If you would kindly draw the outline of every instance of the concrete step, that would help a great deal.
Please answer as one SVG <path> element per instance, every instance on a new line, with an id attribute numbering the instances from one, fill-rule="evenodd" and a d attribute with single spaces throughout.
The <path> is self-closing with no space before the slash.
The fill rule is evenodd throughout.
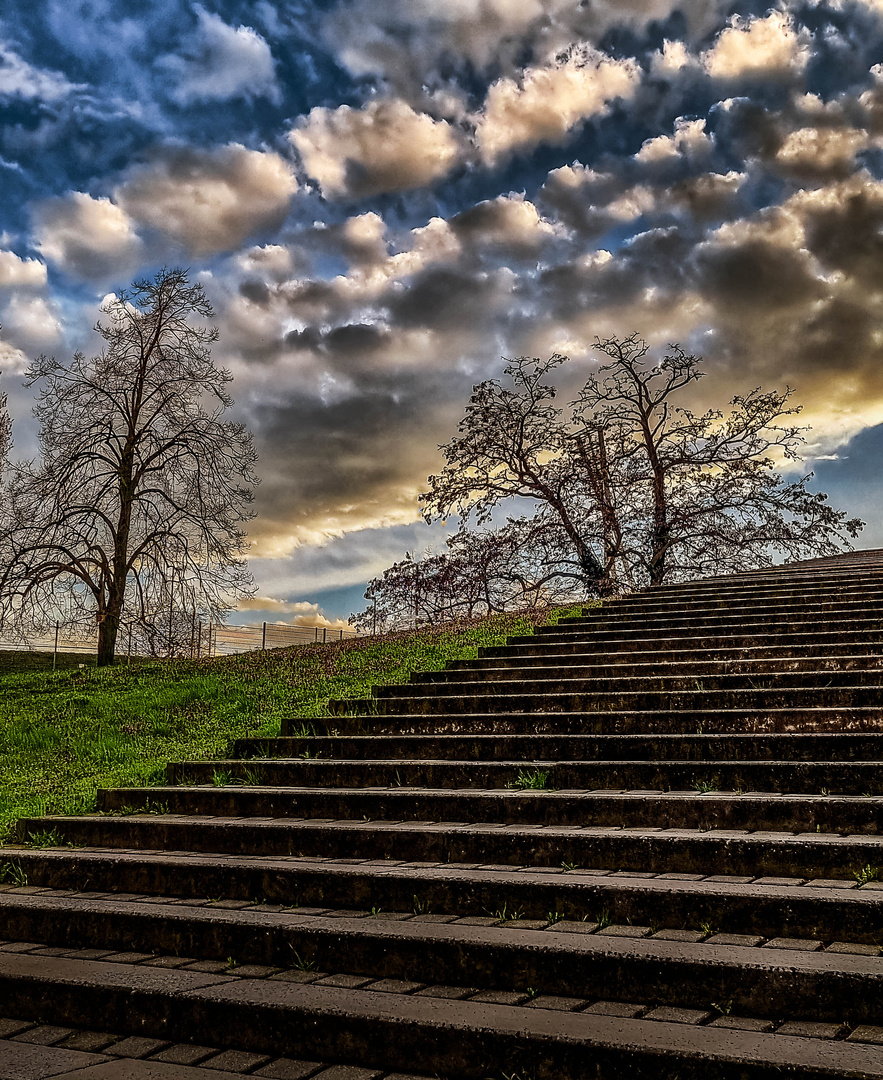
<path id="1" fill-rule="evenodd" d="M 493 646 L 480 649 L 476 660 L 450 662 L 449 670 L 489 664 L 494 667 L 526 667 L 574 664 L 605 668 L 649 665 L 655 669 L 663 670 L 676 663 L 681 669 L 690 665 L 775 664 L 789 664 L 794 661 L 819 657 L 855 659 L 863 656 L 878 657 L 883 653 L 883 634 L 871 640 L 853 641 L 848 638 L 826 636 L 825 640 L 812 638 L 788 644 L 777 644 L 775 637 L 770 637 L 764 644 L 752 646 L 722 644 L 711 639 L 705 647 L 675 642 L 641 640 L 634 649 L 609 651 L 589 649 L 581 643 L 556 644 L 553 648 L 535 649 L 534 644 Z"/>
<path id="2" fill-rule="evenodd" d="M 568 657 L 568 663 L 552 660 L 544 664 L 496 664 L 491 659 L 463 662 L 441 671 L 418 672 L 411 675 L 410 685 L 441 684 L 456 682 L 493 682 L 579 678 L 590 680 L 597 689 L 609 689 L 612 684 L 625 687 L 628 683 L 656 689 L 686 685 L 695 688 L 699 681 L 705 689 L 736 685 L 768 684 L 785 680 L 791 685 L 818 682 L 866 681 L 872 678 L 880 678 L 883 671 L 883 655 L 864 655 L 859 656 L 819 657 L 811 656 L 749 661 L 707 661 L 687 663 L 613 665 L 593 663 L 580 663 L 578 657 Z"/>
<path id="3" fill-rule="evenodd" d="M 532 989 L 545 996 L 640 1002 L 688 1008 L 726 1001 L 740 1014 L 770 1019 L 787 1016 L 876 1025 L 883 1024 L 883 963 L 875 957 L 805 947 L 798 939 L 791 947 L 736 947 L 699 941 L 621 935 L 588 923 L 581 934 L 548 922 L 540 930 L 518 920 L 495 926 L 391 920 L 382 917 L 342 918 L 253 909 L 239 910 L 45 894 L 26 896 L 0 895 L 0 918 L 13 940 L 84 949 L 99 939 L 106 949 L 208 960 L 234 958 L 237 966 L 258 965 L 292 970 L 296 956 L 308 960 L 318 971 L 422 984 L 430 971 L 432 983 L 511 992 Z"/>
<path id="4" fill-rule="evenodd" d="M 328 735 L 377 733 L 478 735 L 483 733 L 508 735 L 530 732 L 537 734 L 700 734 L 796 732 L 878 732 L 880 727 L 880 707 L 829 707 L 695 710 L 683 709 L 534 712 L 524 711 L 524 698 L 519 698 L 512 703 L 523 711 L 496 712 L 486 711 L 489 698 L 475 698 L 475 712 L 462 714 L 437 712 L 409 713 L 388 708 L 381 712 L 377 707 L 377 699 L 329 701 L 330 720 L 313 719 L 310 723 Z"/>
<path id="5" fill-rule="evenodd" d="M 872 574 L 841 574 L 835 579 L 804 578 L 785 580 L 775 576 L 756 583 L 710 579 L 698 580 L 690 586 L 676 586 L 659 589 L 651 588 L 601 600 L 594 600 L 584 606 L 586 611 L 605 610 L 627 610 L 644 607 L 663 607 L 677 605 L 706 605 L 717 606 L 721 603 L 756 601 L 761 604 L 768 602 L 786 602 L 791 599 L 808 602 L 844 599 L 849 600 L 861 595 L 878 596 L 883 586 L 883 570 Z"/>
<path id="6" fill-rule="evenodd" d="M 235 759 L 169 763 L 166 784 L 178 786 L 245 786 L 315 788 L 369 788 L 500 789 L 526 787 L 538 782 L 549 789 L 648 789 L 661 791 L 703 789 L 710 784 L 719 790 L 818 794 L 823 791 L 841 794 L 883 796 L 883 759 L 875 761 L 689 760 L 646 761 L 618 760 L 590 761 L 568 760 L 558 755 L 547 759 L 498 761 L 386 759 L 276 759 L 259 762 Z"/>
<path id="7" fill-rule="evenodd" d="M 550 637 L 541 640 L 537 637 L 514 637 L 505 645 L 489 647 L 480 651 L 479 656 L 526 655 L 542 654 L 548 657 L 573 653 L 604 655 L 649 652 L 664 660 L 666 652 L 681 654 L 677 658 L 688 659 L 687 654 L 704 654 L 706 659 L 711 651 L 718 658 L 728 650 L 740 650 L 745 655 L 752 655 L 746 651 L 770 648 L 793 650 L 805 648 L 830 654 L 837 645 L 846 652 L 853 653 L 863 648 L 878 651 L 883 633 L 878 625 L 869 620 L 869 629 L 848 630 L 838 626 L 833 634 L 829 624 L 821 623 L 813 630 L 787 630 L 724 634 L 704 633 L 700 627 L 682 635 L 597 637 L 591 640 L 589 635 Z"/>
<path id="8" fill-rule="evenodd" d="M 403 821 L 425 821 L 518 824 L 589 827 L 724 828 L 876 835 L 879 826 L 883 797 L 846 795 L 782 795 L 774 792 L 678 791 L 602 791 L 545 790 L 390 788 L 291 788 L 231 786 L 227 787 L 167 787 L 106 789 L 98 791 L 97 806 L 104 813 L 130 813 L 134 810 L 162 808 L 166 813 L 220 817 Z M 707 785 L 717 785 L 721 771 L 717 764 L 705 773 Z"/>
<path id="9" fill-rule="evenodd" d="M 625 611 L 618 610 L 590 609 L 582 616 L 562 618 L 556 624 L 538 627 L 536 633 L 541 637 L 581 630 L 603 631 L 629 628 L 640 629 L 663 629 L 671 625 L 678 626 L 683 624 L 725 628 L 748 621 L 754 624 L 792 625 L 819 621 L 823 615 L 833 624 L 848 623 L 852 620 L 864 618 L 880 619 L 883 612 L 883 595 L 879 599 L 864 597 L 853 602 L 803 603 L 731 603 L 724 606 L 685 607 L 677 605 L 661 609 L 633 609 Z"/>
<path id="10" fill-rule="evenodd" d="M 883 684 L 806 687 L 782 685 L 772 689 L 739 688 L 730 690 L 694 690 L 597 692 L 579 688 L 572 691 L 534 690 L 529 682 L 512 688 L 472 683 L 433 685 L 430 694 L 411 684 L 375 688 L 375 697 L 356 700 L 363 711 L 377 711 L 379 715 L 461 714 L 509 712 L 516 711 L 553 713 L 681 710 L 713 714 L 719 710 L 750 709 L 762 713 L 772 709 L 849 708 L 874 708 L 883 704 Z M 328 703 L 332 714 L 347 708 L 340 700 Z"/>
<path id="11" fill-rule="evenodd" d="M 377 735 L 252 738 L 235 741 L 231 757 L 241 761 L 278 758 L 287 759 L 406 760 L 515 761 L 528 764 L 537 761 L 695 761 L 732 762 L 760 760 L 794 762 L 854 761 L 863 762 L 883 761 L 883 731 L 769 734 L 671 734 L 643 735 L 627 734 L 585 735 L 564 734 L 460 735 Z"/>
<path id="12" fill-rule="evenodd" d="M 302 1056 L 325 1057 L 343 1047 L 349 1060 L 383 1062 L 384 1067 L 440 1072 L 480 1080 L 490 1067 L 507 1075 L 529 1063 L 539 1077 L 573 1080 L 658 1077 L 675 1066 L 684 1080 L 712 1076 L 727 1080 L 790 1076 L 883 1077 L 883 1051 L 871 1044 L 724 1029 L 652 1018 L 631 1020 L 591 1011 L 574 1012 L 375 992 L 316 983 L 309 984 L 171 969 L 161 970 L 143 963 L 108 963 L 94 960 L 0 952 L 0 996 L 14 997 L 22 1010 L 39 1010 L 51 1022 L 101 1025 L 116 1030 L 146 1029 L 173 1039 L 208 1042 L 219 1035 L 249 1050 L 278 1052 L 296 1044 Z"/>
<path id="13" fill-rule="evenodd" d="M 697 637 L 718 641 L 721 646 L 736 644 L 762 644 L 772 632 L 779 643 L 801 642 L 811 635 L 823 639 L 834 631 L 838 636 L 847 635 L 847 640 L 862 641 L 864 635 L 881 634 L 881 619 L 875 615 L 853 616 L 833 621 L 820 614 L 812 613 L 810 618 L 789 621 L 784 628 L 774 620 L 767 621 L 742 618 L 731 620 L 720 619 L 713 621 L 683 618 L 664 622 L 657 626 L 623 620 L 606 628 L 591 624 L 571 627 L 554 626 L 542 635 L 514 636 L 508 639 L 510 644 L 531 644 L 538 647 L 579 642 L 608 648 L 623 641 L 644 640 L 650 637 L 672 641 L 691 640 Z"/>
<path id="14" fill-rule="evenodd" d="M 21 837 L 52 827 L 65 844 L 155 852 L 172 850 L 243 856 L 293 856 L 302 857 L 382 859 L 522 866 L 582 866 L 653 873 L 688 873 L 788 877 L 808 879 L 850 878 L 864 867 L 883 867 L 883 837 L 872 833 L 842 835 L 838 833 L 696 828 L 662 830 L 658 825 L 644 827 L 564 826 L 492 822 L 476 824 L 465 821 L 320 820 L 307 818 L 255 818 L 177 815 L 159 813 L 21 819 Z"/>
<path id="15" fill-rule="evenodd" d="M 571 668 L 524 672 L 511 669 L 499 669 L 496 678 L 487 679 L 484 671 L 477 671 L 469 679 L 450 671 L 444 679 L 415 679 L 410 682 L 377 688 L 374 697 L 410 696 L 430 692 L 435 695 L 492 694 L 522 692 L 551 694 L 580 693 L 602 698 L 620 693 L 678 694 L 694 692 L 710 693 L 715 692 L 728 693 L 749 691 L 788 692 L 810 689 L 820 692 L 820 703 L 824 703 L 824 693 L 835 688 L 880 687 L 883 683 L 883 656 L 879 667 L 835 669 L 757 673 L 729 673 L 714 675 L 631 676 L 618 671 L 608 676 L 593 675 Z"/>
<path id="16" fill-rule="evenodd" d="M 516 912 L 525 920 L 565 919 L 568 932 L 589 932 L 606 911 L 605 921 L 622 926 L 654 926 L 667 930 L 706 930 L 704 938 L 739 935 L 757 945 L 784 937 L 861 944 L 878 949 L 883 906 L 883 883 L 874 877 L 863 884 L 854 875 L 820 880 L 789 878 L 616 871 L 555 866 L 514 867 L 402 862 L 394 860 L 344 859 L 241 856 L 232 875 L 230 856 L 172 851 L 151 853 L 108 849 L 21 849 L 3 852 L 28 877 L 25 889 L 6 887 L 0 898 L 69 890 L 95 900 L 170 898 L 168 902 L 211 906 L 237 902 L 260 910 L 281 909 L 300 915 L 336 913 L 335 908 L 368 918 L 372 912 L 424 922 Z"/>

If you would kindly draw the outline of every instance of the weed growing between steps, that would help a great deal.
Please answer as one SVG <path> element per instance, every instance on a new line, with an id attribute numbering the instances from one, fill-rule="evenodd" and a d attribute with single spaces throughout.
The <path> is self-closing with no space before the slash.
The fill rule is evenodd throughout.
<path id="1" fill-rule="evenodd" d="M 38 670 L 29 654 L 2 654 L 0 669 L 0 843 L 9 840 L 17 817 L 92 812 L 98 787 L 162 784 L 168 760 L 222 758 L 235 738 L 278 735 L 282 717 L 303 718 L 304 734 L 312 732 L 312 722 L 327 717 L 327 699 L 367 697 L 373 685 L 407 682 L 412 671 L 440 670 L 454 659 L 475 659 L 480 648 L 503 644 L 508 636 L 531 633 L 534 627 L 580 611 L 577 607 L 507 615 L 411 631 L 211 659 L 145 662 L 104 668 L 68 666 L 56 671 Z"/>

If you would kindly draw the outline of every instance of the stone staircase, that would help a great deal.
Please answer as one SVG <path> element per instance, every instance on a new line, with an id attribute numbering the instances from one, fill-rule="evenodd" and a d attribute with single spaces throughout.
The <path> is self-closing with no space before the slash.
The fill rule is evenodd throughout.
<path id="1" fill-rule="evenodd" d="M 239 741 L 229 761 L 172 763 L 165 787 L 102 791 L 97 815 L 24 820 L 20 845 L 0 850 L 0 1080 L 71 1075 L 86 1080 L 217 1080 L 244 1073 L 286 1080 L 414 1080 L 419 1077 L 567 1080 L 637 1078 L 883 1077 L 883 879 L 883 608 L 883 552 L 876 551 L 642 592 L 398 686 L 378 688 L 369 700 L 332 702 L 325 733 Z"/>

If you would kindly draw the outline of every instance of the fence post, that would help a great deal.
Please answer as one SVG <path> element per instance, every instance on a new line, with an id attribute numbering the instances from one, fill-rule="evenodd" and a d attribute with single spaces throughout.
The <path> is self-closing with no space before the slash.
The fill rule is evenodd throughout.
<path id="1" fill-rule="evenodd" d="M 315 630 L 314 639 L 317 643 L 318 641 L 318 627 L 315 627 Z"/>
<path id="2" fill-rule="evenodd" d="M 343 633 L 342 629 L 340 629 L 339 634 L 339 640 L 342 640 Z"/>
<path id="3" fill-rule="evenodd" d="M 56 663 L 58 648 L 59 627 L 59 623 L 57 621 L 55 624 L 54 651 L 53 654 L 53 663 L 52 670 L 54 671 L 56 668 Z"/>
<path id="4" fill-rule="evenodd" d="M 261 650 L 265 652 L 266 646 L 266 640 L 267 624 L 265 620 L 262 625 L 262 639 Z"/>
<path id="5" fill-rule="evenodd" d="M 127 662 L 127 666 L 131 666 L 132 646 L 132 627 L 131 622 L 128 629 Z"/>
<path id="6" fill-rule="evenodd" d="M 324 644 L 326 642 L 327 628 L 323 627 L 323 637 L 322 639 Z"/>

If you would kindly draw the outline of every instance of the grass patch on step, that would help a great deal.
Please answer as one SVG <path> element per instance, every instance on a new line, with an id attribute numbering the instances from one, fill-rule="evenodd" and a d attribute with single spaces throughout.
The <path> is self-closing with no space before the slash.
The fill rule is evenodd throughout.
<path id="1" fill-rule="evenodd" d="M 306 726 L 324 727 L 328 699 L 367 697 L 375 684 L 405 683 L 413 672 L 443 669 L 451 660 L 475 658 L 480 648 L 506 643 L 507 636 L 532 633 L 535 626 L 580 612 L 579 606 L 502 615 L 410 631 L 200 660 L 147 661 L 102 668 L 81 665 L 81 657 L 53 671 L 31 653 L 0 652 L 0 844 L 10 839 L 17 818 L 45 814 L 75 814 L 93 811 L 97 788 L 162 784 L 168 760 L 221 758 L 235 738 L 278 735 L 282 717 L 300 717 Z"/>

